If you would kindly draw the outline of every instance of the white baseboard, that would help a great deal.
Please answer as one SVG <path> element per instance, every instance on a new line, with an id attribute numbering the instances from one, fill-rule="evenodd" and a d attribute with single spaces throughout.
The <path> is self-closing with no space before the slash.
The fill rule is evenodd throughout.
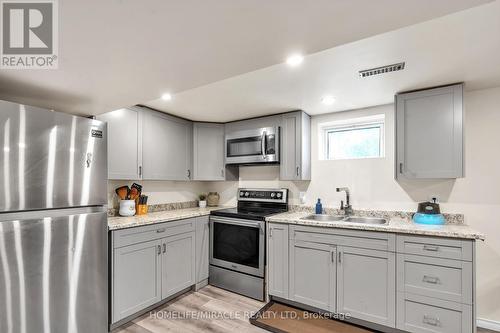
<path id="1" fill-rule="evenodd" d="M 477 321 L 477 326 L 481 328 L 497 331 L 500 331 L 500 322 L 491 320 L 478 318 Z"/>

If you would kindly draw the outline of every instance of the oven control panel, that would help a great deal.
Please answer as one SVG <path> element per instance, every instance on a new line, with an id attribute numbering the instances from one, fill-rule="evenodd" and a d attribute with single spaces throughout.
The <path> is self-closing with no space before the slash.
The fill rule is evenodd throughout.
<path id="1" fill-rule="evenodd" d="M 268 202 L 287 203 L 288 189 L 252 189 L 240 188 L 238 191 L 238 201 L 257 201 Z"/>

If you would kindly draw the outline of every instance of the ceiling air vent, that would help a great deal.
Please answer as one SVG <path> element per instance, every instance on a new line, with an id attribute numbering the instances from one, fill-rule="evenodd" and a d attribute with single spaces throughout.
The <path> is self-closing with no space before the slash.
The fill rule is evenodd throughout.
<path id="1" fill-rule="evenodd" d="M 359 75 L 363 78 L 387 73 L 392 72 L 403 70 L 405 67 L 405 62 L 401 62 L 401 63 L 394 64 L 375 68 L 359 71 Z"/>

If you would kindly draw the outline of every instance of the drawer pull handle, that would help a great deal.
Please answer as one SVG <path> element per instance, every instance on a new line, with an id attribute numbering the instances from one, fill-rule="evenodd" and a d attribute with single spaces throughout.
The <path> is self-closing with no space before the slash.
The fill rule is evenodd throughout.
<path id="1" fill-rule="evenodd" d="M 162 233 L 166 231 L 166 230 L 167 229 L 164 228 L 156 230 L 157 233 Z"/>
<path id="2" fill-rule="evenodd" d="M 439 248 L 438 246 L 427 245 L 424 245 L 423 248 L 425 251 L 429 251 L 436 252 L 440 249 Z"/>
<path id="3" fill-rule="evenodd" d="M 424 315 L 423 322 L 424 323 L 432 326 L 436 326 L 436 327 L 441 325 L 439 318 L 434 317 L 426 315 Z"/>
<path id="4" fill-rule="evenodd" d="M 438 284 L 440 281 L 441 280 L 437 277 L 430 276 L 424 275 L 423 279 L 423 283 L 424 282 L 432 284 Z"/>

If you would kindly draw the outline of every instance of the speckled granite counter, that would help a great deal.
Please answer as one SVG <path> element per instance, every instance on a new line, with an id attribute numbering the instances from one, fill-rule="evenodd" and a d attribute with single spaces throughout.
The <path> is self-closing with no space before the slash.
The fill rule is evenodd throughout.
<path id="1" fill-rule="evenodd" d="M 126 217 L 114 216 L 116 217 L 108 217 L 108 230 L 115 230 L 159 223 L 195 217 L 209 215 L 212 210 L 223 209 L 229 207 L 213 207 L 201 208 L 197 207 L 195 208 L 179 209 L 162 211 L 149 213 L 145 215 Z"/>
<path id="2" fill-rule="evenodd" d="M 399 217 L 394 217 L 390 218 L 388 223 L 384 225 L 379 225 L 356 223 L 352 223 L 340 221 L 330 222 L 326 222 L 300 219 L 312 213 L 303 211 L 301 212 L 289 212 L 276 215 L 266 218 L 266 221 L 272 222 L 310 226 L 361 230 L 370 231 L 374 231 L 420 235 L 467 239 L 485 240 L 485 235 L 472 229 L 468 226 L 464 224 L 447 224 L 439 226 L 434 226 L 422 225 L 414 223 L 411 220 Z"/>

